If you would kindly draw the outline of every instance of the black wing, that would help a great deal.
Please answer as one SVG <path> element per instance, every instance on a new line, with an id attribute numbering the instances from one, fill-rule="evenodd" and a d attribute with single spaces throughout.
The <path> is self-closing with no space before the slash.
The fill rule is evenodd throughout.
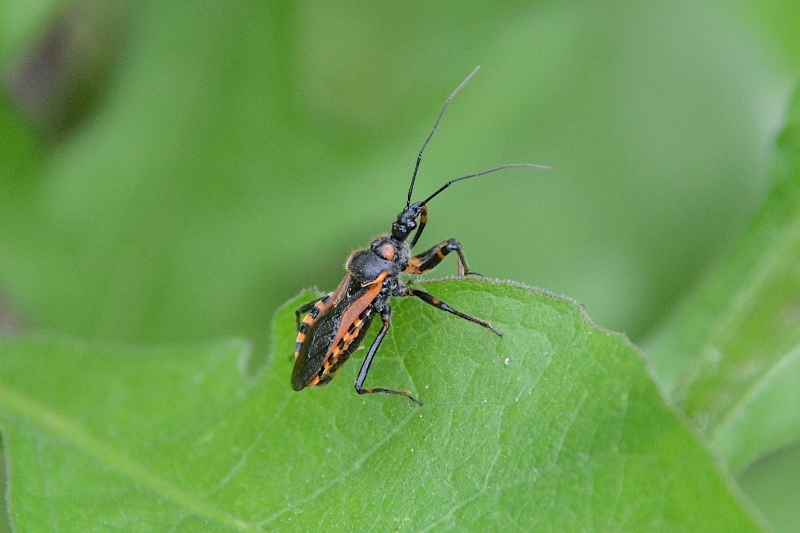
<path id="1" fill-rule="evenodd" d="M 342 319 L 353 306 L 360 307 L 368 307 L 373 299 L 375 291 L 368 287 L 364 287 L 358 282 L 352 282 L 346 296 L 333 306 L 321 313 L 310 326 L 303 341 L 298 350 L 291 381 L 293 389 L 298 391 L 308 386 L 317 384 L 315 380 L 320 374 L 326 360 L 333 351 L 333 344 L 336 339 L 342 325 Z M 337 369 L 343 363 L 358 344 L 352 343 L 344 352 L 337 354 L 342 360 L 336 362 Z"/>

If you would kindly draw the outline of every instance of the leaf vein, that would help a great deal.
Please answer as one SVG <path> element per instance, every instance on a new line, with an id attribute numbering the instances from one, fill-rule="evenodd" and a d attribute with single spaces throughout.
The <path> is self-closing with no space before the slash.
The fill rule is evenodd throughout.
<path id="1" fill-rule="evenodd" d="M 201 500 L 152 472 L 141 463 L 116 450 L 112 446 L 91 434 L 86 429 L 19 392 L 0 384 L 0 407 L 8 413 L 13 413 L 37 424 L 44 429 L 54 434 L 101 461 L 127 475 L 136 481 L 169 499 L 193 513 L 244 531 L 254 531 L 253 527 L 242 520 Z"/>

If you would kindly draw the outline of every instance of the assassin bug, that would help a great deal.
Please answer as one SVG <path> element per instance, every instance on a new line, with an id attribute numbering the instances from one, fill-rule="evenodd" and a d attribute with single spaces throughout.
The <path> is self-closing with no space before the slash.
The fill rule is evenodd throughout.
<path id="1" fill-rule="evenodd" d="M 391 314 L 390 297 L 414 296 L 437 308 L 487 328 L 500 337 L 502 334 L 485 321 L 458 311 L 423 290 L 406 286 L 400 279 L 400 274 L 421 274 L 434 268 L 452 251 L 458 255 L 458 276 L 481 275 L 469 270 L 459 240 L 448 239 L 413 257 L 410 252 L 417 242 L 427 222 L 427 203 L 455 182 L 487 174 L 508 168 L 525 168 L 548 169 L 540 165 L 522 164 L 509 164 L 457 178 L 447 182 L 422 202 L 411 203 L 415 180 L 425 148 L 435 132 L 448 104 L 481 67 L 477 67 L 455 90 L 446 100 L 431 131 L 420 150 L 413 173 L 406 206 L 392 225 L 391 233 L 376 238 L 368 249 L 353 251 L 346 263 L 347 275 L 336 290 L 323 297 L 305 304 L 296 310 L 297 334 L 295 353 L 295 364 L 291 379 L 292 389 L 299 391 L 306 387 L 324 385 L 331 381 L 337 372 L 363 340 L 376 314 L 381 318 L 382 326 L 368 351 L 357 377 L 355 387 L 358 394 L 385 393 L 402 395 L 421 405 L 408 391 L 380 388 L 362 388 L 372 361 L 390 326 Z M 410 244 L 405 241 L 416 228 Z M 307 312 L 301 323 L 300 315 Z"/>

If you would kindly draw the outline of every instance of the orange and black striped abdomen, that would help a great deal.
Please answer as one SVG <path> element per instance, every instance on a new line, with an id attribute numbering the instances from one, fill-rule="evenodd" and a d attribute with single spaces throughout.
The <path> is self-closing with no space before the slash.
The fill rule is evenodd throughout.
<path id="1" fill-rule="evenodd" d="M 341 319 L 341 313 L 338 309 L 339 306 L 327 307 L 324 299 L 318 302 L 305 318 L 298 332 L 295 355 L 295 365 L 291 381 L 293 389 L 298 391 L 310 385 L 312 380 L 316 378 L 322 368 L 325 356 L 329 349 L 330 344 L 334 341 Z"/>
<path id="2" fill-rule="evenodd" d="M 303 320 L 299 327 L 296 339 L 295 356 L 295 366 L 292 377 L 292 385 L 295 391 L 302 390 L 314 376 L 312 370 L 321 368 L 321 359 L 318 364 L 314 356 L 317 352 L 325 334 L 318 331 L 324 332 L 332 326 L 326 323 L 321 329 L 315 324 L 319 318 L 331 312 L 332 308 L 340 304 L 346 297 L 352 279 L 349 273 L 342 281 L 337 289 L 315 303 Z M 338 322 L 333 328 L 334 332 L 338 329 Z M 312 346 L 318 347 L 312 350 Z M 329 341 L 333 341 L 333 336 Z"/>
<path id="3" fill-rule="evenodd" d="M 372 284 L 364 286 L 354 281 L 347 291 L 336 291 L 332 294 L 333 300 L 320 299 L 304 320 L 299 332 L 295 355 L 296 359 L 291 384 L 296 391 L 309 386 L 324 385 L 332 379 L 335 374 L 361 342 L 373 318 L 373 303 L 380 291 L 387 273 L 383 273 Z M 337 294 L 344 295 L 337 298 Z"/>
<path id="4" fill-rule="evenodd" d="M 332 295 L 332 293 L 326 296 L 315 303 L 313 307 L 304 318 L 298 329 L 298 333 L 296 338 L 295 359 L 296 360 L 300 357 L 300 353 L 308 336 L 309 330 L 316 320 L 319 315 L 328 308 Z"/>

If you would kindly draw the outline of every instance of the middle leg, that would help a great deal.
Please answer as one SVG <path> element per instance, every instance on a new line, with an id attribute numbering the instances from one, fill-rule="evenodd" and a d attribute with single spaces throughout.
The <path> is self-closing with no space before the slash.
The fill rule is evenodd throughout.
<path id="1" fill-rule="evenodd" d="M 455 310 L 446 303 L 422 290 L 408 287 L 405 290 L 402 295 L 405 296 L 415 296 L 427 303 L 439 309 L 477 324 L 489 329 L 497 335 L 502 337 L 502 333 L 492 327 L 490 323 L 488 322 Z"/>
<path id="2" fill-rule="evenodd" d="M 400 395 L 405 396 L 418 405 L 423 405 L 417 399 L 412 396 L 410 392 L 406 391 L 384 388 L 362 388 L 365 381 L 374 356 L 378 349 L 390 325 L 390 310 L 387 310 L 379 314 L 382 320 L 382 327 L 370 348 L 361 367 L 355 383 L 355 390 L 359 395 L 363 394 L 384 393 Z"/>

